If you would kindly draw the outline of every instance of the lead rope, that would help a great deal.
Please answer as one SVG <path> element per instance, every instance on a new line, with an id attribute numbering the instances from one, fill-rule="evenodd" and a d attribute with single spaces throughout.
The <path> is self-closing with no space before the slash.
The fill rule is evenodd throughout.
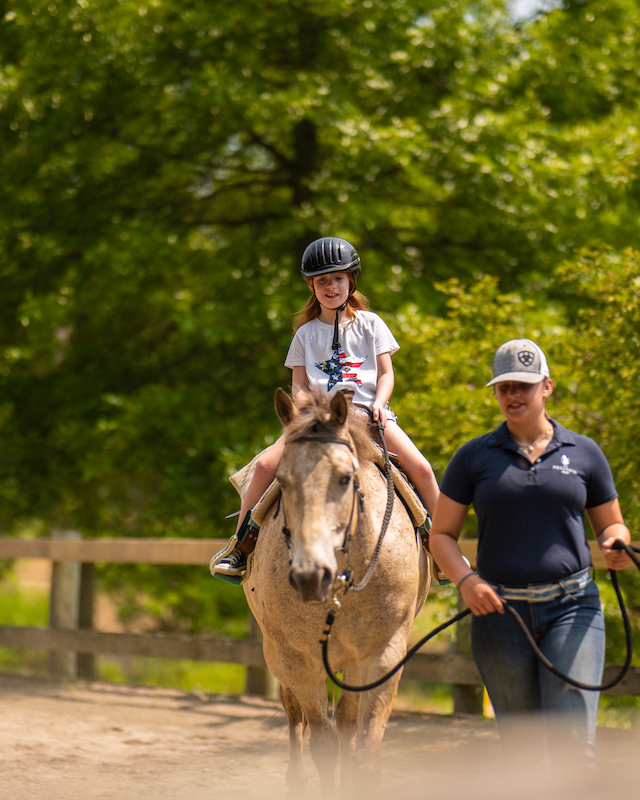
<path id="1" fill-rule="evenodd" d="M 627 673 L 631 664 L 633 647 L 631 626 L 628 614 L 620 589 L 616 571 L 610 570 L 610 576 L 619 604 L 624 624 L 627 653 L 625 663 L 616 677 L 609 682 L 599 685 L 589 685 L 576 680 L 558 670 L 546 657 L 539 648 L 519 614 L 507 601 L 503 600 L 505 607 L 511 614 L 522 631 L 534 653 L 541 663 L 555 675 L 570 685 L 587 691 L 602 691 L 610 689 L 621 681 Z M 434 629 L 409 650 L 403 659 L 386 674 L 374 682 L 361 686 L 352 686 L 341 681 L 331 670 L 328 659 L 328 642 L 335 617 L 339 608 L 339 603 L 337 608 L 332 608 L 328 613 L 321 640 L 323 661 L 328 677 L 341 689 L 354 692 L 363 692 L 379 687 L 391 677 L 429 640 L 453 624 L 459 621 L 471 613 L 468 608 L 458 613 L 452 618 Z M 635 554 L 640 553 L 640 549 L 618 540 L 613 545 L 614 549 L 621 549 L 626 551 L 636 567 L 640 570 L 640 561 Z"/>

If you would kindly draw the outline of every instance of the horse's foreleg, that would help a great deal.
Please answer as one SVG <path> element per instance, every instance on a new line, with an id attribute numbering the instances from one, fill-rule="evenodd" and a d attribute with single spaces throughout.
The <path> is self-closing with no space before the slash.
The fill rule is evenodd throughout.
<path id="1" fill-rule="evenodd" d="M 364 705 L 363 719 L 359 726 L 358 737 L 355 754 L 355 769 L 359 784 L 373 788 L 378 786 L 381 774 L 380 749 L 386 726 L 391 713 L 396 692 L 396 687 L 391 691 L 389 686 L 386 691 L 370 697 Z"/>
<path id="2" fill-rule="evenodd" d="M 338 740 L 335 732 L 329 721 L 326 719 L 322 721 L 317 720 L 315 724 L 310 720 L 310 753 L 319 774 L 322 793 L 326 797 L 334 797 L 336 793 L 335 774 L 338 758 Z"/>
<path id="3" fill-rule="evenodd" d="M 336 720 L 339 742 L 340 766 L 340 780 L 341 792 L 346 796 L 353 787 L 352 775 L 354 754 L 358 727 L 357 723 L 359 695 L 353 692 L 343 691 L 340 696 L 336 709 Z M 345 668 L 343 672 L 343 680 L 348 684 L 358 685 L 360 678 L 360 672 L 358 667 Z"/>
<path id="4" fill-rule="evenodd" d="M 288 720 L 289 744 L 289 762 L 286 774 L 286 785 L 293 791 L 299 792 L 304 790 L 306 783 L 306 775 L 303 760 L 304 737 L 306 725 L 302 709 L 293 691 L 282 683 L 280 689 L 280 695 Z"/>
<path id="5" fill-rule="evenodd" d="M 380 778 L 380 749 L 386 726 L 392 711 L 402 670 L 400 670 L 378 688 L 361 694 L 358 717 L 358 734 L 355 757 L 359 783 L 373 787 L 378 785 Z M 401 659 L 405 651 L 403 646 L 403 650 L 392 648 L 385 653 L 383 658 L 375 663 L 361 664 L 361 673 L 362 683 L 369 683 L 380 677 Z"/>
<path id="6" fill-rule="evenodd" d="M 299 686 L 297 696 L 310 729 L 310 737 L 309 741 L 311 757 L 318 771 L 323 797 L 335 797 L 335 774 L 338 758 L 338 737 L 328 717 L 328 705 L 326 683 L 324 679 L 319 683 L 311 682 Z"/>

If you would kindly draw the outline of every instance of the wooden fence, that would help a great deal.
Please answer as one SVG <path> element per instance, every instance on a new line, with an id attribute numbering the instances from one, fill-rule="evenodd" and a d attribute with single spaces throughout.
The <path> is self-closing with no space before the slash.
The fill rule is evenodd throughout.
<path id="1" fill-rule="evenodd" d="M 248 667 L 248 692 L 273 695 L 276 688 L 265 667 L 259 629 L 253 624 L 250 637 L 242 640 L 213 636 L 195 636 L 159 633 L 132 634 L 102 632 L 94 629 L 93 620 L 94 597 L 93 576 L 95 563 L 138 563 L 162 565 L 191 565 L 206 570 L 210 557 L 226 543 L 221 540 L 181 540 L 151 539 L 83 540 L 78 533 L 64 532 L 51 539 L 25 540 L 0 537 L 0 559 L 46 559 L 52 562 L 50 620 L 48 628 L 0 626 L 0 647 L 43 650 L 50 653 L 50 671 L 53 676 L 92 679 L 95 655 L 140 656 L 242 664 Z M 418 652 L 404 667 L 403 679 L 454 684 L 455 711 L 476 711 L 480 709 L 482 684 L 468 647 L 468 631 L 459 623 L 456 650 L 448 653 Z M 640 695 L 640 668 L 632 668 L 625 679 L 610 692 L 623 695 Z M 461 541 L 463 553 L 475 564 L 476 541 Z M 606 565 L 597 546 L 593 542 L 592 549 L 595 569 L 605 569 Z M 604 677 L 607 681 L 616 674 L 620 667 L 607 666 Z M 230 586 L 228 591 L 241 591 Z"/>

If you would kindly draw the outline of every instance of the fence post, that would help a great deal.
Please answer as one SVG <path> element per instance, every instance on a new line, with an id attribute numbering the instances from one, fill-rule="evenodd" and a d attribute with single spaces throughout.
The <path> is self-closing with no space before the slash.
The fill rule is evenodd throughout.
<path id="1" fill-rule="evenodd" d="M 54 629 L 77 629 L 79 618 L 80 578 L 80 564 L 73 562 L 52 562 L 49 626 Z M 50 651 L 49 656 L 49 676 L 56 678 L 75 679 L 77 675 L 77 656 L 74 652 Z M 71 530 L 51 529 L 51 538 L 61 539 L 78 540 L 82 538 L 78 531 Z"/>
<path id="2" fill-rule="evenodd" d="M 247 694 L 254 694 L 263 696 L 269 699 L 277 699 L 279 696 L 279 683 L 267 668 L 247 667 L 246 690 Z M 262 641 L 262 631 L 250 610 L 250 637 Z"/>
<path id="3" fill-rule="evenodd" d="M 94 581 L 95 569 L 93 563 L 81 563 L 80 570 L 79 607 L 78 612 L 78 629 L 93 630 L 94 600 Z M 95 655 L 91 653 L 77 653 L 77 677 L 87 680 L 95 680 Z"/>
<path id="4" fill-rule="evenodd" d="M 482 715 L 484 690 L 484 686 L 453 684 L 452 688 L 453 692 L 454 713 Z M 457 623 L 456 638 L 453 644 L 453 649 L 456 654 L 471 655 L 471 616 L 468 615 Z M 458 593 L 457 611 L 462 611 L 467 607 L 460 593 Z"/>

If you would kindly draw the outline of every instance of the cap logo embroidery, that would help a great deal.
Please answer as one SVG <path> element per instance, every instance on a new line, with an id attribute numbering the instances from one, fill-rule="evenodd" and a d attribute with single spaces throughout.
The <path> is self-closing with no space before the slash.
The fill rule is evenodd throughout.
<path id="1" fill-rule="evenodd" d="M 524 365 L 522 366 L 528 367 L 532 365 L 534 360 L 535 355 L 530 351 L 525 351 L 518 352 L 518 360 Z"/>

